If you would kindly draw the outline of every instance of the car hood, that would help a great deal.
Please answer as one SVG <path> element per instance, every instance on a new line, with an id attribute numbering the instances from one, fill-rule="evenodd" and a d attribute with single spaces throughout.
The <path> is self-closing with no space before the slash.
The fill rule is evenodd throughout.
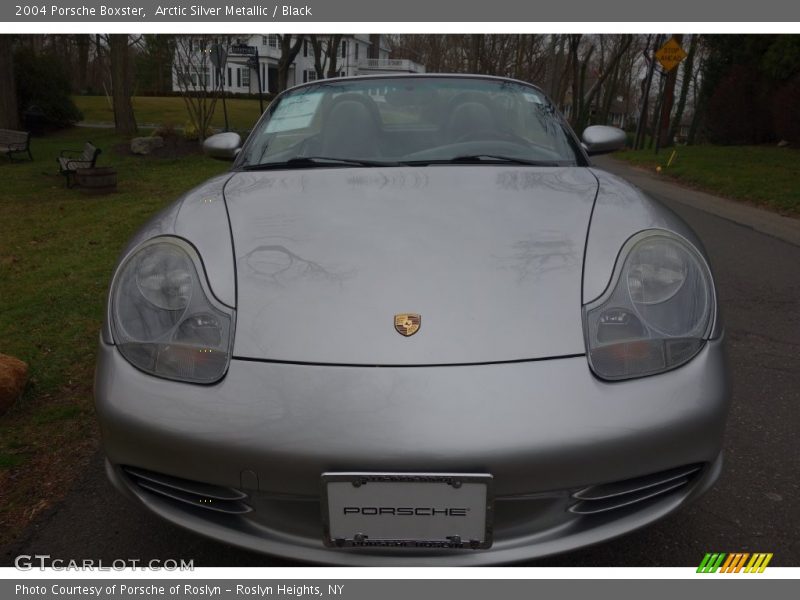
<path id="1" fill-rule="evenodd" d="M 535 359 L 584 353 L 581 308 L 582 262 L 587 231 L 598 183 L 588 168 L 541 168 L 482 165 L 403 168 L 334 168 L 236 173 L 224 188 L 232 230 L 237 280 L 237 317 L 234 357 L 322 364 L 397 365 L 463 364 Z M 400 313 L 421 314 L 421 328 L 408 338 L 396 332 L 394 317 Z"/>

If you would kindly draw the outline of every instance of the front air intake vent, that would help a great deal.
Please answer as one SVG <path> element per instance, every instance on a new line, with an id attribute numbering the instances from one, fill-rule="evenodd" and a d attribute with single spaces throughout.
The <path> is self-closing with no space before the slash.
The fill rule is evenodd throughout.
<path id="1" fill-rule="evenodd" d="M 208 510 L 229 514 L 243 514 L 253 511 L 244 501 L 248 496 L 237 489 L 201 483 L 127 466 L 122 468 L 138 487 L 150 493 L 158 495 L 164 498 Z"/>
<path id="2" fill-rule="evenodd" d="M 703 466 L 696 464 L 664 471 L 654 474 L 632 479 L 611 483 L 591 486 L 575 491 L 571 497 L 577 501 L 568 508 L 572 513 L 588 515 L 601 513 L 625 507 L 667 494 L 689 484 Z"/>

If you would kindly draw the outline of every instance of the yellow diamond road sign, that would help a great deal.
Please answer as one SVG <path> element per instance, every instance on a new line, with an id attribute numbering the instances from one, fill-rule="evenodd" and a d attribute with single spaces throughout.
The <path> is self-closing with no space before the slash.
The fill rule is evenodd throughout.
<path id="1" fill-rule="evenodd" d="M 687 55 L 679 43 L 674 38 L 670 38 L 670 40 L 666 43 L 655 53 L 655 57 L 666 71 L 670 71 L 678 65 L 681 61 L 685 59 Z"/>

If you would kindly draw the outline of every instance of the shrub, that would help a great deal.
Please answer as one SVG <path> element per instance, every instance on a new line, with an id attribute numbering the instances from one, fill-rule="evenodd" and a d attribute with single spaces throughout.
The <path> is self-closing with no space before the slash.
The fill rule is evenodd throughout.
<path id="1" fill-rule="evenodd" d="M 154 136 L 159 136 L 165 139 L 169 139 L 178 137 L 179 133 L 177 128 L 175 124 L 170 122 L 165 122 L 151 133 Z"/>
<path id="2" fill-rule="evenodd" d="M 201 140 L 200 133 L 196 125 L 190 122 L 187 122 L 184 127 L 184 136 L 186 140 L 193 141 L 197 141 Z M 213 134 L 213 129 L 207 126 L 206 130 L 202 136 L 202 139 L 209 137 Z"/>
<path id="3" fill-rule="evenodd" d="M 800 111 L 797 110 L 800 105 L 800 75 L 793 80 L 788 82 L 776 91 L 773 100 L 773 106 L 774 124 L 775 132 L 778 138 L 797 144 L 800 143 Z"/>
<path id="4" fill-rule="evenodd" d="M 716 86 L 709 100 L 706 121 L 708 138 L 712 143 L 723 144 L 756 144 L 770 141 L 774 136 L 770 111 L 770 104 L 767 99 L 771 90 L 770 82 L 754 67 L 745 65 L 738 65 L 731 68 Z"/>
<path id="5" fill-rule="evenodd" d="M 28 112 L 27 125 L 34 129 L 47 129 L 67 127 L 81 120 L 83 116 L 71 99 L 71 85 L 67 75 L 68 71 L 58 56 L 52 53 L 35 54 L 26 49 L 20 49 L 14 55 L 14 66 L 18 104 L 23 116 Z"/>

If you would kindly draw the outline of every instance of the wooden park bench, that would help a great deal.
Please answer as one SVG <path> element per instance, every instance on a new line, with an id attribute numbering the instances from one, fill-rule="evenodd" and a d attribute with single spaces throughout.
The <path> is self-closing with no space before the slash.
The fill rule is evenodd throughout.
<path id="1" fill-rule="evenodd" d="M 4 153 L 10 161 L 13 161 L 13 155 L 19 153 L 27 153 L 30 159 L 33 160 L 30 148 L 30 132 L 2 129 L 0 129 L 0 153 Z"/>
<path id="2" fill-rule="evenodd" d="M 94 168 L 98 156 L 102 151 L 90 142 L 87 142 L 84 146 L 83 150 L 62 150 L 57 160 L 59 167 L 59 172 L 66 177 L 67 187 L 72 187 L 73 179 L 78 169 Z"/>

